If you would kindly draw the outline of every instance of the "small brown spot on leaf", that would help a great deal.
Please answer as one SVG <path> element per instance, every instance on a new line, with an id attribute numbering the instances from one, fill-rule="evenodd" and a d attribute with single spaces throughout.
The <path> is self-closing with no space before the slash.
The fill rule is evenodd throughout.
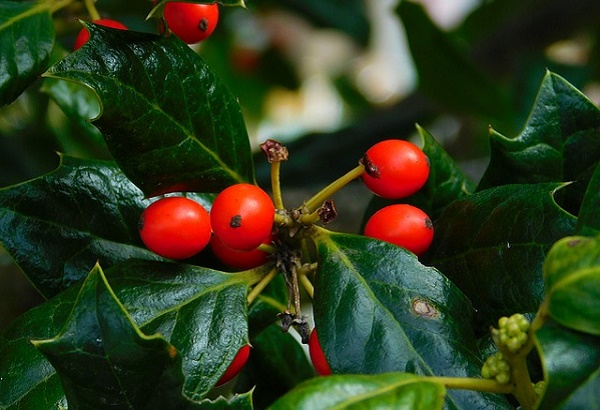
<path id="1" fill-rule="evenodd" d="M 415 314 L 422 317 L 429 319 L 437 317 L 439 315 L 439 311 L 430 303 L 423 299 L 417 298 L 412 301 L 412 309 Z"/>

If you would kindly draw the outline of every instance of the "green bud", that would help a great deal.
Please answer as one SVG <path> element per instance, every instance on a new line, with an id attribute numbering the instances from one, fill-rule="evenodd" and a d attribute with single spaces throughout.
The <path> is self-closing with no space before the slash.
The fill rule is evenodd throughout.
<path id="1" fill-rule="evenodd" d="M 510 374 L 507 372 L 502 372 L 495 376 L 496 381 L 501 384 L 505 384 L 509 383 L 510 379 Z"/>

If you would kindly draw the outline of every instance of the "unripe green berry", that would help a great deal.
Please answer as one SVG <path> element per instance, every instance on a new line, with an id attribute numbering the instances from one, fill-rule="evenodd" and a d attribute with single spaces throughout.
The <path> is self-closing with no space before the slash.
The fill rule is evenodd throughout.
<path id="1" fill-rule="evenodd" d="M 505 327 L 508 334 L 509 335 L 512 337 L 513 337 L 519 334 L 521 331 L 519 324 L 514 321 L 511 320 Z"/>
<path id="2" fill-rule="evenodd" d="M 509 383 L 510 379 L 510 374 L 507 372 L 502 372 L 495 376 L 496 381 L 501 384 L 505 384 Z"/>
<path id="3" fill-rule="evenodd" d="M 501 317 L 498 322 L 499 328 L 499 329 L 503 329 L 506 325 L 509 320 L 508 317 Z"/>

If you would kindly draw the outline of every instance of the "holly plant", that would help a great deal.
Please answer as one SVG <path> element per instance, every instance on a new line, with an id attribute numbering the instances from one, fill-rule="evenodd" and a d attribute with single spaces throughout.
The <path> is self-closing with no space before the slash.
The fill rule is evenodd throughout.
<path id="1" fill-rule="evenodd" d="M 600 109 L 560 76 L 547 71 L 528 119 L 518 135 L 506 136 L 490 128 L 491 159 L 480 183 L 475 185 L 429 132 L 417 124 L 418 144 L 387 137 L 353 160 L 356 166 L 299 203 L 285 203 L 280 177 L 293 151 L 276 140 L 262 141 L 261 156 L 254 156 L 235 89 L 229 89 L 199 54 L 178 37 L 173 15 L 165 15 L 174 2 L 156 1 L 148 15 L 159 23 L 156 34 L 102 24 L 89 0 L 90 19 L 80 21 L 87 36 L 77 50 L 51 56 L 54 40 L 53 18 L 79 1 L 0 1 L 0 103 L 7 106 L 42 76 L 43 88 L 73 122 L 89 126 L 90 112 L 77 107 L 98 107 L 91 119 L 111 154 L 111 159 L 82 158 L 59 153 L 60 166 L 45 175 L 0 189 L 0 242 L 46 301 L 17 318 L 0 336 L 0 409 L 307 409 L 352 408 L 421 409 L 590 409 L 597 406 L 600 389 L 600 145 Z M 338 233 L 327 226 L 337 215 L 333 194 L 357 179 L 374 192 L 360 234 Z M 213 5 L 209 14 L 185 32 L 200 30 L 203 41 L 216 22 Z M 255 160 L 270 164 L 270 184 L 257 184 Z M 222 0 L 218 7 L 244 5 Z"/>

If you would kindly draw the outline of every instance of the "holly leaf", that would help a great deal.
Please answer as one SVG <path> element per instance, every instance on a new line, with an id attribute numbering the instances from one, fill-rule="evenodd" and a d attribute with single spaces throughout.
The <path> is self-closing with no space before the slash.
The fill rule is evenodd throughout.
<path id="1" fill-rule="evenodd" d="M 0 49 L 2 53 L 0 61 L 0 108 L 14 101 L 39 75 L 45 71 L 49 63 L 55 35 L 52 20 L 51 9 L 52 3 L 44 1 L 33 1 L 25 2 L 3 1 L 0 5 Z"/>
<path id="2" fill-rule="evenodd" d="M 556 409 L 567 410 L 596 408 L 598 404 L 598 391 L 600 391 L 600 340 L 598 336 L 579 332 L 562 326 L 551 319 L 547 319 L 542 327 L 535 332 L 537 346 L 544 369 L 546 384 L 545 392 L 537 408 L 551 410 Z"/>
<path id="3" fill-rule="evenodd" d="M 174 347 L 158 334 L 147 336 L 140 331 L 112 291 L 98 264 L 89 274 L 82 286 L 71 314 L 60 334 L 50 339 L 33 341 L 34 346 L 44 354 L 56 369 L 62 383 L 69 407 L 105 409 L 116 407 L 147 408 L 178 408 L 185 400 L 182 394 L 183 378 L 181 367 L 181 358 Z"/>
<path id="4" fill-rule="evenodd" d="M 442 409 L 446 390 L 442 385 L 411 374 L 401 373 L 390 373 L 378 375 L 337 375 L 326 377 L 315 378 L 303 383 L 270 406 L 268 410 L 314 410 L 338 408 L 390 408 L 413 410 L 421 409 L 425 410 Z"/>
<path id="5" fill-rule="evenodd" d="M 409 372 L 421 375 L 439 375 L 461 377 L 479 377 L 482 364 L 472 326 L 472 305 L 464 294 L 437 270 L 420 264 L 415 255 L 395 245 L 361 236 L 334 233 L 319 229 L 315 237 L 319 253 L 319 263 L 315 283 L 314 315 L 320 342 L 333 373 L 377 374 L 391 372 Z M 450 408 L 505 408 L 508 404 L 503 397 L 472 391 L 450 391 L 446 405 Z"/>
<path id="6" fill-rule="evenodd" d="M 44 76 L 69 80 L 84 84 L 93 89 L 100 100 L 101 112 L 95 123 L 105 137 L 109 149 L 124 173 L 148 196 L 152 196 L 177 191 L 216 192 L 231 184 L 254 181 L 254 171 L 248 137 L 239 104 L 201 57 L 175 36 L 162 36 L 108 28 L 85 22 L 91 37 L 84 46 L 49 69 Z"/>
<path id="7" fill-rule="evenodd" d="M 559 323 L 564 326 L 575 330 L 600 336 L 600 318 L 597 314 L 600 310 L 600 235 L 592 238 L 578 236 L 564 238 L 556 243 L 549 252 L 543 267 L 544 278 L 546 287 L 546 307 L 551 316 Z"/>
<path id="8" fill-rule="evenodd" d="M 542 274 L 542 265 L 546 254 L 554 242 L 565 236 L 572 235 L 577 219 L 559 207 L 554 200 L 555 193 L 563 184 L 542 184 L 508 185 L 485 190 L 457 200 L 447 207 L 439 218 L 434 222 L 435 232 L 431 262 L 459 287 L 471 300 L 477 312 L 476 317 L 480 330 L 485 331 L 501 317 L 517 312 L 536 312 L 544 296 L 544 286 Z"/>
<path id="9" fill-rule="evenodd" d="M 267 408 L 270 404 L 300 383 L 315 376 L 314 370 L 308 359 L 304 349 L 290 332 L 283 333 L 279 322 L 268 327 L 257 335 L 252 341 L 253 349 L 250 358 L 238 380 L 236 389 L 246 390 L 253 389 L 253 400 L 256 408 Z"/>
<path id="10" fill-rule="evenodd" d="M 567 201 L 569 209 L 578 210 L 591 175 L 600 159 L 600 109 L 564 79 L 556 74 L 548 72 L 542 82 L 534 105 L 524 128 L 519 135 L 513 138 L 506 137 L 491 129 L 491 143 L 490 163 L 481 181 L 479 189 L 494 186 L 513 184 L 577 181 L 570 189 Z"/>
<path id="11" fill-rule="evenodd" d="M 576 234 L 594 236 L 600 233 L 600 166 L 596 166 L 595 170 L 591 177 L 584 195 L 581 207 L 578 214 L 578 218 L 576 230 Z"/>
<path id="12" fill-rule="evenodd" d="M 163 259 L 146 249 L 142 243 L 137 228 L 137 222 L 143 210 L 150 202 L 143 197 L 143 193 L 128 180 L 114 163 L 106 161 L 87 160 L 61 155 L 59 167 L 53 172 L 24 183 L 0 189 L 0 241 L 27 275 L 36 288 L 46 297 L 50 297 L 88 275 L 90 267 L 98 260 L 105 267 L 132 257 L 155 260 Z"/>
<path id="13" fill-rule="evenodd" d="M 223 374 L 241 347 L 248 343 L 248 328 L 246 295 L 248 287 L 257 282 L 266 273 L 259 270 L 233 274 L 229 274 L 191 265 L 176 263 L 136 260 L 131 260 L 114 266 L 106 271 L 106 277 L 115 295 L 136 325 L 145 334 L 161 333 L 162 337 L 176 348 L 181 357 L 184 377 L 183 392 L 190 400 L 201 400 Z M 10 383 L 0 383 L 0 404 L 17 406 L 21 403 L 45 403 L 54 398 L 59 404 L 63 396 L 56 391 L 58 376 L 46 359 L 29 344 L 30 339 L 46 339 L 54 337 L 62 328 L 74 306 L 78 291 L 77 286 L 73 286 L 47 302 L 29 311 L 10 326 L 0 337 L 0 374 L 10 379 Z M 81 358 L 82 367 L 88 356 Z M 92 366 L 88 361 L 88 371 Z"/>
<path id="14" fill-rule="evenodd" d="M 98 116 L 100 111 L 98 100 L 94 92 L 89 88 L 73 82 L 66 81 L 50 78 L 46 78 L 40 90 L 52 98 L 71 122 L 74 123 L 93 144 L 103 147 L 105 144 L 102 135 L 96 127 L 89 123 L 89 119 Z M 78 143 L 82 145 L 86 142 L 73 141 L 74 144 Z M 64 133 L 64 128 L 60 130 Z"/>

